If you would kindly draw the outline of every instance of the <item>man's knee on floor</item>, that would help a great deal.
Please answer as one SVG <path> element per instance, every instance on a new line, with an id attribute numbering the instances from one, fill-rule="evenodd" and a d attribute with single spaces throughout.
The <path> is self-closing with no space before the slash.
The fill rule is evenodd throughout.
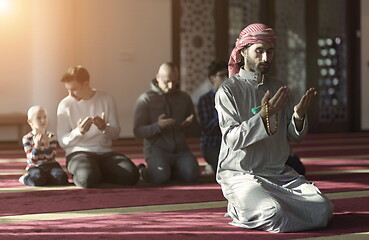
<path id="1" fill-rule="evenodd" d="M 119 165 L 121 172 L 122 177 L 121 178 L 120 183 L 126 185 L 133 185 L 137 183 L 139 179 L 140 175 L 139 171 L 135 164 L 134 164 L 128 159 L 127 159 L 120 164 Z"/>
<path id="2" fill-rule="evenodd" d="M 268 219 L 272 221 L 280 218 L 282 214 L 281 208 L 279 204 L 280 203 L 274 202 L 261 208 L 257 208 L 254 210 L 250 210 L 249 208 L 246 212 L 249 214 L 243 214 L 239 215 L 239 218 L 241 222 L 260 221 L 265 221 Z"/>
<path id="3" fill-rule="evenodd" d="M 192 171 L 194 172 L 190 172 L 182 174 L 178 176 L 178 180 L 186 182 L 194 182 L 199 176 L 199 172 L 197 171 Z"/>
<path id="4" fill-rule="evenodd" d="M 330 200 L 326 199 L 325 201 L 320 204 L 318 213 L 320 217 L 321 218 L 317 217 L 315 219 L 319 222 L 318 224 L 323 227 L 325 227 L 328 223 L 328 222 L 331 218 L 333 216 L 334 206 Z"/>
<path id="5" fill-rule="evenodd" d="M 76 185 L 83 188 L 88 188 L 95 187 L 100 181 L 100 173 L 93 172 L 87 171 L 76 171 L 76 172 L 73 177 L 73 180 L 75 184 Z"/>
<path id="6" fill-rule="evenodd" d="M 156 174 L 155 177 L 151 176 L 149 180 L 150 182 L 151 183 L 155 185 L 161 185 L 169 182 L 171 178 L 169 178 L 171 177 L 165 174 Z"/>
<path id="7" fill-rule="evenodd" d="M 175 172 L 175 179 L 186 182 L 192 182 L 196 180 L 199 177 L 200 173 L 200 169 L 197 164 L 192 166 L 189 166 L 185 168 L 177 169 Z"/>
<path id="8" fill-rule="evenodd" d="M 155 185 L 161 185 L 166 183 L 170 181 L 171 179 L 171 173 L 169 169 L 165 170 L 164 168 L 158 167 L 155 169 L 149 168 L 147 172 L 148 180 L 151 183 Z"/>

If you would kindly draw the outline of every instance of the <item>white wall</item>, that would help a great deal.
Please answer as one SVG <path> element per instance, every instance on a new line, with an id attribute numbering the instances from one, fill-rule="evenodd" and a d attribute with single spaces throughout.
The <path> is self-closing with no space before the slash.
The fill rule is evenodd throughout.
<path id="1" fill-rule="evenodd" d="M 73 35 L 74 29 L 74 0 L 53 1 L 47 0 L 32 0 L 32 18 L 31 47 L 32 52 L 31 65 L 32 72 L 29 78 L 32 84 L 29 90 L 31 97 L 28 103 L 24 102 L 26 109 L 34 105 L 42 105 L 47 109 L 49 117 L 49 128 L 55 132 L 56 126 L 56 109 L 59 102 L 65 95 L 65 91 L 64 87 L 59 81 L 61 75 L 69 65 L 74 63 L 74 39 Z"/>
<path id="2" fill-rule="evenodd" d="M 369 1 L 365 0 L 361 0 L 361 130 L 369 130 L 369 72 Z"/>
<path id="3" fill-rule="evenodd" d="M 30 10 L 33 4 L 29 1 L 13 0 L 14 1 L 3 2 L 9 5 L 7 9 L 1 9 L 0 14 L 0 73 L 0 113 L 22 112 L 26 111 L 28 103 L 32 100 L 32 94 L 30 90 L 32 83 L 32 43 L 30 39 L 32 35 L 32 13 Z M 2 127 L 0 130 L 0 139 L 12 138 L 16 137 L 16 128 L 10 128 Z"/>
<path id="4" fill-rule="evenodd" d="M 92 86 L 110 93 L 115 97 L 121 124 L 121 137 L 133 137 L 132 127 L 133 109 L 136 99 L 140 94 L 148 89 L 150 80 L 155 77 L 157 69 L 162 62 L 171 60 L 171 0 L 165 0 L 79 0 L 76 9 L 76 43 L 76 59 L 78 63 L 84 65 L 90 72 Z"/>
<path id="5" fill-rule="evenodd" d="M 0 12 L 0 63 L 0 113 L 21 112 L 25 113 L 31 105 L 40 104 L 46 107 L 50 116 L 50 130 L 55 131 L 56 127 L 56 109 L 58 102 L 67 94 L 59 79 L 69 66 L 80 64 L 84 65 L 90 72 L 92 86 L 110 93 L 115 97 L 122 128 L 121 137 L 132 137 L 132 113 L 134 104 L 139 94 L 148 89 L 149 82 L 155 75 L 157 68 L 161 62 L 171 60 L 171 0 L 31 0 L 9 0 L 10 5 L 8 9 Z M 0 140 L 17 140 L 16 128 L 2 127 L 0 131 Z"/>

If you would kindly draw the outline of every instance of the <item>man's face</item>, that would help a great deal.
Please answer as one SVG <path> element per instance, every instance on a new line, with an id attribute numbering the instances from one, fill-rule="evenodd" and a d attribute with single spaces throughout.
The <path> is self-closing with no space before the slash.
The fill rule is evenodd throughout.
<path id="1" fill-rule="evenodd" d="M 210 78 L 210 79 L 215 90 L 219 90 L 218 89 L 223 82 L 228 78 L 228 70 L 226 69 L 225 69 L 218 71 L 215 75 L 211 75 Z"/>
<path id="2" fill-rule="evenodd" d="M 37 131 L 41 132 L 45 131 L 46 128 L 48 124 L 48 119 L 47 115 L 45 111 L 41 109 L 42 110 L 37 111 L 32 117 L 32 118 L 28 120 L 29 125 L 30 123 L 31 128 Z"/>
<path id="3" fill-rule="evenodd" d="M 88 85 L 88 82 L 86 81 L 82 83 L 79 82 L 75 80 L 73 80 L 69 82 L 65 82 L 65 87 L 68 91 L 69 95 L 70 95 L 78 100 L 83 99 L 84 99 L 85 95 L 84 92 L 85 94 L 86 82 Z"/>
<path id="4" fill-rule="evenodd" d="M 156 78 L 158 82 L 158 87 L 165 93 L 167 93 L 175 89 L 177 83 L 177 79 L 178 75 L 176 71 L 172 69 L 162 69 L 164 70 L 160 70 Z"/>
<path id="5" fill-rule="evenodd" d="M 267 43 L 263 44 L 257 43 L 259 44 L 254 44 L 249 47 L 242 50 L 242 54 L 244 57 L 245 66 L 245 70 L 259 73 L 264 74 L 268 72 L 270 68 L 271 63 L 274 53 L 274 45 L 271 43 Z"/>

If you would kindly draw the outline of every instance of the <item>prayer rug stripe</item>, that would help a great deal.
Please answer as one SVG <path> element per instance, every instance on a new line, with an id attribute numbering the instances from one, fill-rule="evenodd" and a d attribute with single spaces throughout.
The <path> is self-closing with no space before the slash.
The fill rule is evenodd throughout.
<path id="1" fill-rule="evenodd" d="M 80 187 L 74 186 L 60 186 L 44 187 L 30 187 L 24 186 L 26 187 L 5 188 L 0 188 L 0 193 L 9 193 L 20 192 L 24 192 L 43 191 L 49 191 L 68 190 L 72 190 L 81 189 Z"/>
<path id="2" fill-rule="evenodd" d="M 304 238 L 294 239 L 297 240 L 368 240 L 369 238 L 369 232 L 362 232 L 360 233 L 344 234 L 340 235 L 326 236 L 320 237 Z"/>
<path id="3" fill-rule="evenodd" d="M 320 145 L 316 146 L 312 146 L 306 147 L 308 146 L 302 147 L 293 147 L 292 149 L 295 151 L 301 151 L 305 152 L 316 151 L 320 151 L 339 150 L 354 150 L 361 149 L 368 150 L 368 144 L 364 144 L 366 145 L 342 145 L 326 146 L 322 146 Z"/>
<path id="4" fill-rule="evenodd" d="M 212 208 L 217 208 L 226 206 L 226 201 L 217 201 L 213 202 L 190 203 L 178 204 L 169 204 L 150 206 L 142 206 L 130 207 L 118 208 L 100 209 L 86 210 L 74 211 L 70 211 L 55 213 L 27 214 L 29 215 L 0 216 L 0 224 L 19 222 L 38 221 L 65 219 L 75 218 L 90 217 L 94 216 L 94 217 L 110 215 L 134 214 L 138 213 L 155 212 L 163 212 L 185 210 L 203 209 Z"/>
<path id="5" fill-rule="evenodd" d="M 32 214 L 21 215 L 3 216 L 0 217 L 0 224 L 14 223 L 19 222 L 42 221 L 63 219 L 67 219 L 89 217 L 95 217 L 111 215 L 115 215 L 132 214 L 154 212 L 167 212 L 174 211 L 193 210 L 198 209 L 221 208 L 226 207 L 228 201 L 215 201 L 211 202 L 186 203 L 176 204 L 165 204 L 161 205 L 141 206 L 128 207 L 114 208 L 96 209 L 88 210 L 70 211 L 60 212 L 46 213 Z M 369 197 L 369 191 L 357 191 L 355 192 L 350 192 L 334 193 L 326 194 L 328 198 L 332 200 L 365 197 Z"/>
<path id="6" fill-rule="evenodd" d="M 301 239 L 325 236 L 339 236 L 344 234 L 361 233 L 366 233 L 368 230 L 367 222 L 369 222 L 369 207 L 365 202 L 369 198 L 355 199 L 333 200 L 336 207 L 334 216 L 329 224 L 326 228 L 293 233 L 283 233 L 275 234 L 262 231 L 245 229 L 226 224 L 231 220 L 224 217 L 225 208 L 212 208 L 177 211 L 128 214 L 100 216 L 96 217 L 92 216 L 81 218 L 62 219 L 47 221 L 34 221 L 30 223 L 16 223 L 0 224 L 0 238 L 4 236 L 5 240 L 47 240 L 51 239 L 56 240 L 62 240 L 66 239 L 77 240 L 87 239 L 92 240 L 99 239 L 152 240 L 156 239 L 165 240 L 186 240 L 190 239 L 213 240 L 240 239 L 256 240 L 260 239 L 267 240 L 280 240 Z"/>
<path id="7" fill-rule="evenodd" d="M 317 171 L 307 172 L 306 174 L 307 176 L 314 175 L 332 175 L 345 174 L 362 173 L 369 173 L 369 169 L 349 169 L 347 170 L 335 170 L 321 171 Z"/>

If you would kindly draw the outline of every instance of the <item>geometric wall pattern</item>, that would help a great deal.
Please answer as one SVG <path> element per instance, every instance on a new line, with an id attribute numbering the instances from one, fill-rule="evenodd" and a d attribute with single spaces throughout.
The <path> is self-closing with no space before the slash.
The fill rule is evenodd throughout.
<path id="1" fill-rule="evenodd" d="M 234 47 L 235 42 L 239 35 L 242 30 L 248 25 L 253 23 L 260 22 L 260 0 L 247 0 L 249 1 L 241 0 L 229 0 L 228 5 L 229 11 L 228 9 L 229 21 L 228 19 L 229 27 L 228 33 L 229 37 L 229 54 Z"/>
<path id="2" fill-rule="evenodd" d="M 305 1 L 285 0 L 278 0 L 278 4 L 275 5 L 275 24 L 274 29 L 277 35 L 277 41 L 275 51 L 275 57 L 273 61 L 273 70 L 275 70 L 276 78 L 286 83 L 291 90 L 291 95 L 293 103 L 297 103 L 306 90 L 306 51 L 305 16 L 303 13 L 305 12 Z"/>
<path id="3" fill-rule="evenodd" d="M 272 71 L 268 74 L 277 79 L 285 82 L 292 90 L 292 98 L 295 99 L 301 96 L 306 86 L 306 57 L 305 52 L 306 48 L 305 37 L 305 24 L 303 12 L 304 12 L 304 1 L 286 0 L 279 0 L 275 7 L 275 25 L 271 27 L 276 31 L 277 37 L 277 41 L 275 55 L 272 65 Z M 251 0 L 247 1 L 241 0 L 229 0 L 229 53 L 233 49 L 235 41 L 243 28 L 252 23 L 261 22 L 260 15 L 261 1 L 257 0 Z"/>
<path id="4" fill-rule="evenodd" d="M 214 60 L 216 55 L 215 46 L 215 20 L 214 11 L 215 7 L 214 0 L 181 0 L 180 37 L 180 57 L 181 89 L 191 94 L 203 81 L 207 79 L 207 67 L 210 62 Z"/>
<path id="5" fill-rule="evenodd" d="M 324 122 L 342 121 L 346 120 L 347 114 L 346 116 L 345 91 L 345 84 L 343 83 L 342 58 L 341 54 L 343 45 L 341 37 L 323 37 L 318 40 L 318 44 L 320 53 L 319 59 L 316 61 L 319 67 L 320 79 L 319 77 L 320 120 Z"/>
<path id="6" fill-rule="evenodd" d="M 345 4 L 349 4 L 344 0 L 326 0 L 318 2 L 318 29 L 319 41 L 317 41 L 320 56 L 316 61 L 319 67 L 320 79 L 309 79 L 309 82 L 316 82 L 317 84 L 319 109 L 318 114 L 319 122 L 328 122 L 347 121 L 348 116 L 347 99 L 347 48 L 345 38 Z M 180 69 L 181 89 L 191 94 L 195 90 L 207 79 L 207 66 L 216 57 L 215 34 L 215 0 L 180 0 L 181 9 L 180 24 Z M 285 82 L 292 90 L 292 97 L 294 102 L 298 101 L 308 88 L 306 76 L 306 24 L 305 7 L 306 1 L 286 0 L 277 0 L 274 5 L 274 26 L 270 26 L 276 31 L 277 37 L 275 56 L 270 74 L 277 79 Z M 241 30 L 250 23 L 260 22 L 261 0 L 228 0 L 228 49 L 230 53 Z M 340 39 L 339 43 L 336 42 L 336 36 Z"/>
<path id="7" fill-rule="evenodd" d="M 214 60 L 216 55 L 215 36 L 215 0 L 180 0 L 181 9 L 180 26 L 180 55 L 181 89 L 191 94 L 207 77 L 207 67 L 210 62 Z M 260 21 L 260 0 L 228 0 L 229 32 L 228 36 L 229 42 L 229 54 L 233 48 L 235 41 L 241 30 L 249 24 Z"/>
<path id="8" fill-rule="evenodd" d="M 347 76 L 346 49 L 347 47 L 345 37 L 345 25 L 346 20 L 344 14 L 343 15 L 346 1 L 342 0 L 328 0 L 324 1 L 319 1 L 319 38 L 317 43 L 319 47 L 320 55 L 319 59 L 317 61 L 320 71 L 319 88 L 319 121 L 324 122 L 342 122 L 347 121 L 348 117 L 347 96 Z"/>

